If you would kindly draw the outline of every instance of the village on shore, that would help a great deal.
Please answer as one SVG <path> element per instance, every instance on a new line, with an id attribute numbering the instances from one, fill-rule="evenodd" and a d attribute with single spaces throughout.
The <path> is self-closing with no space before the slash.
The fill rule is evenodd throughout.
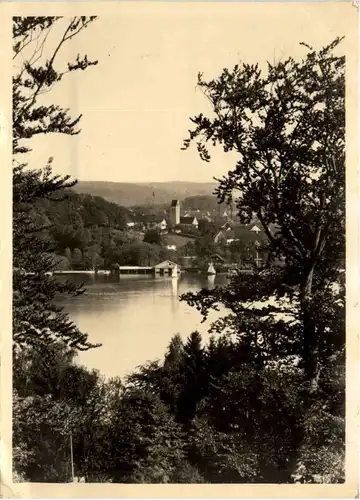
<path id="1" fill-rule="evenodd" d="M 72 240 L 72 247 L 67 247 L 68 236 L 63 234 L 58 237 L 64 250 L 56 255 L 57 263 L 53 272 L 60 273 L 117 274 L 151 274 L 158 275 L 179 273 L 183 271 L 207 274 L 226 273 L 231 275 L 237 271 L 248 271 L 262 266 L 266 259 L 267 234 L 259 220 L 254 216 L 249 224 L 241 224 L 233 204 L 219 204 L 214 208 L 214 196 L 192 196 L 190 208 L 187 200 L 174 199 L 167 205 L 145 205 L 126 208 L 101 200 L 112 208 L 126 210 L 122 223 L 118 225 L 118 216 L 114 217 L 116 222 L 103 224 L 102 230 L 92 235 L 92 254 L 90 259 L 85 259 L 86 251 L 81 241 L 77 246 Z M 99 196 L 73 194 L 77 197 L 86 197 L 90 202 L 90 209 L 94 212 L 94 205 L 99 203 Z M 111 257 L 103 250 L 107 245 L 112 247 Z M 201 206 L 197 208 L 197 198 Z M 172 271 L 176 265 L 177 272 Z M 71 226 L 72 232 L 77 231 Z M 83 233 L 79 238 L 84 238 Z"/>

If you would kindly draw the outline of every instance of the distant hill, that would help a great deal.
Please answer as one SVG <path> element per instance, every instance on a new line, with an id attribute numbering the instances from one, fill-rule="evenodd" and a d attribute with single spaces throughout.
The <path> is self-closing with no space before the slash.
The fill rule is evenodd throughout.
<path id="1" fill-rule="evenodd" d="M 137 205 L 148 205 L 154 202 L 156 205 L 169 203 L 173 199 L 178 199 L 181 201 L 188 197 L 200 195 L 211 195 L 217 186 L 217 182 L 201 183 L 176 181 L 172 182 L 136 183 L 106 182 L 108 181 L 79 181 L 77 185 L 73 188 L 76 192 L 89 194 L 102 197 L 108 201 L 127 207 Z M 155 192 L 155 197 L 152 196 Z"/>

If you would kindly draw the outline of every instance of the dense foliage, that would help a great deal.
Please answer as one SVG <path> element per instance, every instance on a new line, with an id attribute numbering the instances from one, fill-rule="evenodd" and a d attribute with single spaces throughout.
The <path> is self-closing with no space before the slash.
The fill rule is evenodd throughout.
<path id="1" fill-rule="evenodd" d="M 53 298 L 59 293 L 77 294 L 82 290 L 70 284 L 60 284 L 47 274 L 54 269 L 53 245 L 42 235 L 47 223 L 34 216 L 34 206 L 38 200 L 53 200 L 65 189 L 72 187 L 74 183 L 67 177 L 62 177 L 52 174 L 50 158 L 47 166 L 31 171 L 19 158 L 29 151 L 30 147 L 27 141 L 35 135 L 50 133 L 59 133 L 70 135 L 78 133 L 77 125 L 80 120 L 71 118 L 68 111 L 54 104 L 46 105 L 41 99 L 66 73 L 84 69 L 97 63 L 78 56 L 75 62 L 69 62 L 66 69 L 55 70 L 55 65 L 60 49 L 70 40 L 88 26 L 95 18 L 75 17 L 65 21 L 58 43 L 45 61 L 41 56 L 48 36 L 54 25 L 62 23 L 64 19 L 53 17 L 15 17 L 13 21 L 13 45 L 15 72 L 13 79 L 13 271 L 13 332 L 15 355 L 22 348 L 31 346 L 41 350 L 45 349 L 54 341 L 60 340 L 77 349 L 87 349 L 93 346 L 87 342 L 87 335 L 81 332 L 53 303 Z"/>
<path id="2" fill-rule="evenodd" d="M 58 346 L 49 351 L 45 365 L 36 352 L 24 353 L 17 366 L 14 406 L 15 423 L 14 457 L 17 471 L 23 478 L 37 481 L 62 482 L 71 480 L 70 434 L 72 439 L 75 475 L 91 482 L 164 483 L 289 482 L 297 481 L 318 482 L 338 482 L 343 480 L 343 405 L 344 374 L 334 360 L 321 379 L 317 405 L 306 419 L 304 412 L 304 380 L 301 368 L 280 363 L 262 363 L 257 348 L 250 348 L 241 335 L 232 340 L 225 335 L 213 336 L 208 344 L 203 344 L 199 333 L 195 332 L 184 343 L 178 335 L 173 338 L 162 362 L 153 362 L 141 367 L 124 383 L 117 379 L 104 381 L 98 373 L 89 371 L 72 363 L 73 352 Z M 294 472 L 294 465 L 304 425 L 307 431 L 307 441 L 303 444 L 303 460 L 300 469 Z M 40 431 L 43 439 L 34 439 Z"/>
<path id="3" fill-rule="evenodd" d="M 103 266 L 106 258 L 113 247 L 121 244 L 139 240 L 141 236 L 123 234 L 130 213 L 127 209 L 106 201 L 102 198 L 89 195 L 77 194 L 70 190 L 66 192 L 66 199 L 59 200 L 42 199 L 36 202 L 33 208 L 33 217 L 47 229 L 43 231 L 43 237 L 48 241 L 52 242 L 58 269 L 91 269 Z"/>
<path id="4" fill-rule="evenodd" d="M 255 214 L 268 235 L 270 258 L 265 269 L 255 277 L 236 279 L 225 289 L 189 294 L 185 298 L 207 315 L 208 310 L 221 304 L 230 309 L 231 314 L 216 325 L 218 331 L 228 330 L 242 336 L 248 347 L 261 354 L 261 364 L 270 361 L 292 363 L 294 355 L 303 374 L 303 418 L 294 468 L 304 480 L 308 480 L 306 464 L 311 457 L 319 466 L 324 457 L 310 449 L 314 439 L 313 424 L 322 419 L 319 403 L 321 398 L 323 378 L 344 366 L 345 358 L 344 287 L 342 281 L 345 251 L 345 57 L 336 54 L 341 40 L 337 39 L 319 51 L 303 44 L 307 52 L 302 61 L 292 59 L 268 65 L 267 72 L 262 72 L 258 65 L 239 64 L 231 71 L 225 69 L 218 79 L 205 81 L 200 74 L 198 83 L 211 104 L 214 114 L 210 119 L 201 114 L 191 119 L 195 126 L 183 145 L 186 150 L 194 140 L 201 158 L 208 163 L 210 156 L 206 143 L 220 144 L 225 152 L 234 150 L 239 156 L 234 168 L 220 180 L 217 192 L 220 199 L 231 200 L 236 193 L 241 193 L 236 202 L 239 218 L 245 224 Z M 343 445 L 343 424 L 336 412 L 330 416 L 339 424 L 339 450 Z M 289 313 L 280 299 L 289 301 L 291 323 L 284 322 L 283 315 Z M 271 257 L 281 259 L 283 266 L 273 265 Z M 326 431 L 317 438 L 326 447 Z M 337 364 L 333 371 L 334 357 Z M 271 233 L 270 226 L 277 228 Z"/>

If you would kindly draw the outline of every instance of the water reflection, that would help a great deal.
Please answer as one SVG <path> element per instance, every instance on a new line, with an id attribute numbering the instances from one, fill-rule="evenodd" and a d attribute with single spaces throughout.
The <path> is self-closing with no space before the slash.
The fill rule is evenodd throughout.
<path id="1" fill-rule="evenodd" d="M 209 275 L 207 278 L 208 284 L 207 288 L 212 289 L 214 288 L 215 284 L 215 275 Z"/>
<path id="2" fill-rule="evenodd" d="M 60 280 L 67 279 L 78 283 L 85 282 L 86 292 L 79 297 L 63 299 L 59 302 L 69 314 L 71 318 L 83 331 L 88 333 L 90 342 L 103 343 L 101 348 L 79 353 L 79 362 L 90 368 L 97 368 L 107 376 L 123 375 L 130 372 L 138 365 L 154 359 L 162 357 L 172 336 L 177 332 L 185 339 L 192 331 L 197 330 L 206 335 L 207 329 L 219 313 L 214 312 L 206 323 L 201 323 L 201 315 L 196 309 L 179 300 L 181 294 L 191 291 L 195 292 L 204 287 L 211 288 L 226 281 L 225 276 L 205 276 L 181 274 L 177 280 L 167 277 L 154 277 L 147 275 L 136 276 L 124 275 L 119 279 L 113 276 L 75 275 L 61 276 Z"/>
<path id="3" fill-rule="evenodd" d="M 177 297 L 178 295 L 178 278 L 173 278 L 171 284 L 172 282 L 172 295 L 173 297 Z"/>

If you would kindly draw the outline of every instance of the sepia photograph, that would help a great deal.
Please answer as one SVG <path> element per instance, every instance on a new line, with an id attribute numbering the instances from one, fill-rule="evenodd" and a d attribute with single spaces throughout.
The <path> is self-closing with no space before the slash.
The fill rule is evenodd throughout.
<path id="1" fill-rule="evenodd" d="M 349 30 L 358 13 L 350 1 L 317 3 L 199 2 L 119 2 L 116 9 L 97 9 L 72 12 L 66 5 L 54 15 L 12 14 L 12 453 L 12 483 L 83 483 L 215 485 L 337 485 L 346 483 L 347 427 L 347 359 L 350 336 L 356 341 L 357 327 L 350 333 L 348 323 L 346 217 L 348 171 L 348 105 L 355 100 L 348 81 Z"/>

